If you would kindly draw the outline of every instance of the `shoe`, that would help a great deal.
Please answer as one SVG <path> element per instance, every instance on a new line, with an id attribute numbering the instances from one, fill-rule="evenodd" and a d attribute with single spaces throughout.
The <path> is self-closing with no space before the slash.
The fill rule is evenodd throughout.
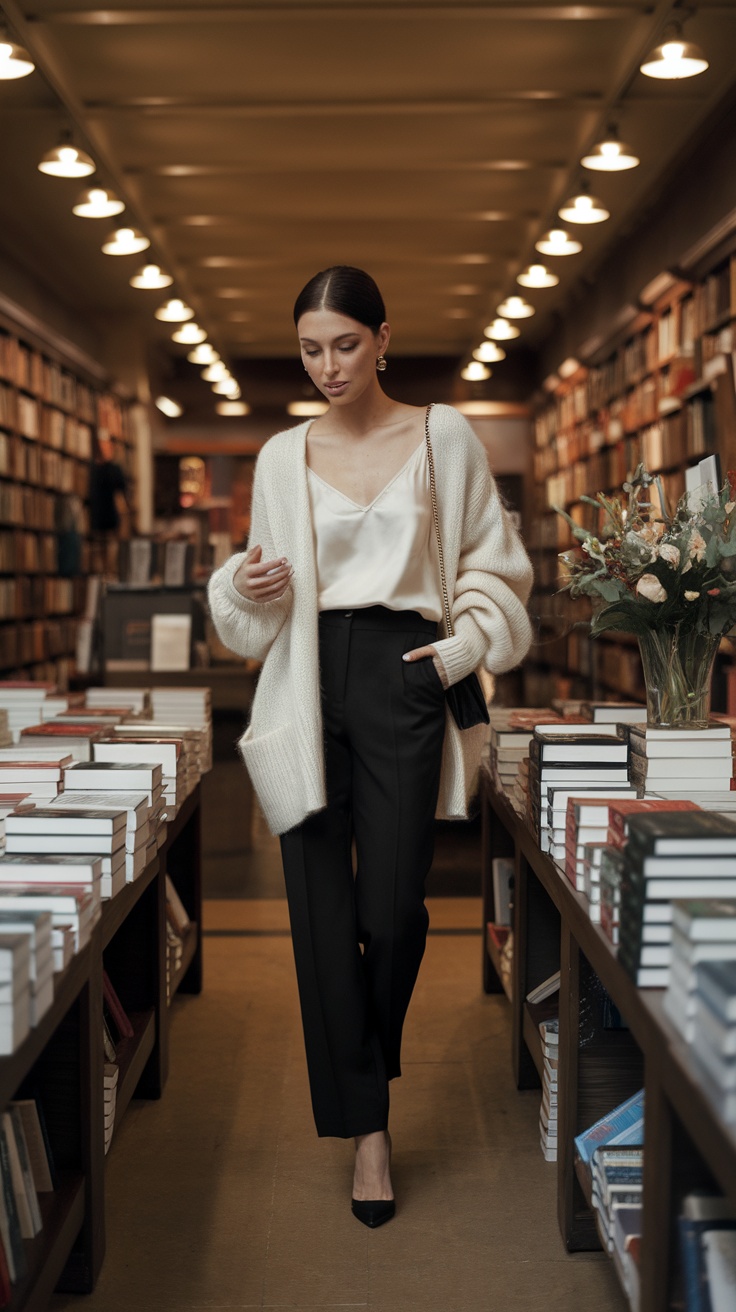
<path id="1" fill-rule="evenodd" d="M 352 1199 L 352 1212 L 357 1219 L 370 1228 L 376 1228 L 394 1217 L 396 1208 L 394 1200 L 385 1200 L 367 1201 Z"/>

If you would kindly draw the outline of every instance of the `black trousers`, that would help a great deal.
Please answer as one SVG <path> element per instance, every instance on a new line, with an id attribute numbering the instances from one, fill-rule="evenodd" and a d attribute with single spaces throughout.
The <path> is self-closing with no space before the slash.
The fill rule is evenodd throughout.
<path id="1" fill-rule="evenodd" d="M 401 654 L 436 640 L 438 627 L 415 612 L 393 612 L 381 607 L 321 613 L 319 626 L 322 706 L 324 721 L 328 806 L 281 838 L 313 1108 L 318 1135 L 348 1137 L 387 1128 L 389 1080 L 399 1075 L 402 1027 L 425 948 L 428 916 L 424 903 L 425 883 L 431 863 L 445 719 L 445 694 L 431 658 L 406 664 Z"/>

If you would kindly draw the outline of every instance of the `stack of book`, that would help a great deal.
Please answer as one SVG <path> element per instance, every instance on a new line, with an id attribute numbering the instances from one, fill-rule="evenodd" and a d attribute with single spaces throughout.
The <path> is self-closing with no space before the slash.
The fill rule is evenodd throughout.
<path id="1" fill-rule="evenodd" d="M 609 845 L 623 850 L 627 845 L 629 819 L 633 815 L 664 812 L 697 811 L 701 809 L 700 804 L 688 799 L 675 799 L 649 796 L 637 799 L 616 799 L 609 808 L 609 824 L 607 841 Z"/>
<path id="2" fill-rule="evenodd" d="M 162 819 L 164 803 L 160 802 L 156 810 L 149 805 L 148 794 L 141 792 L 130 793 L 102 789 L 89 792 L 67 789 L 51 804 L 54 810 L 78 809 L 90 812 L 124 811 L 126 815 L 125 845 L 126 857 L 126 881 L 130 882 L 138 876 L 149 862 L 156 855 L 159 831 L 165 832 L 165 824 Z"/>
<path id="3" fill-rule="evenodd" d="M 72 954 L 79 951 L 86 945 L 101 913 L 101 903 L 98 884 L 90 888 L 83 885 L 28 883 L 24 884 L 0 884 L 0 914 L 7 912 L 20 916 L 28 912 L 49 911 L 52 923 L 52 943 L 54 954 L 54 970 L 58 972 L 68 963 L 69 939 L 71 943 Z"/>
<path id="4" fill-rule="evenodd" d="M 644 1090 L 641 1089 L 575 1138 L 575 1146 L 579 1159 L 590 1174 L 590 1183 L 592 1192 L 592 1161 L 595 1150 L 605 1146 L 611 1148 L 626 1146 L 642 1147 L 644 1142 Z"/>
<path id="5" fill-rule="evenodd" d="M 77 791 L 102 792 L 107 791 L 146 792 L 150 808 L 156 810 L 158 805 L 163 802 L 162 771 L 159 763 L 90 761 L 72 764 L 65 772 L 65 789 Z"/>
<path id="6" fill-rule="evenodd" d="M 731 730 L 730 725 L 713 722 L 709 727 L 701 730 L 654 728 L 643 725 L 629 725 L 629 738 L 631 753 L 631 777 L 641 791 L 660 795 L 689 796 L 698 798 L 700 793 L 729 791 L 732 787 L 733 769 Z"/>
<path id="7" fill-rule="evenodd" d="M 591 1161 L 592 1197 L 599 1231 L 603 1245 L 609 1253 L 613 1253 L 615 1241 L 614 1231 L 618 1213 L 623 1209 L 635 1214 L 620 1227 L 623 1236 L 635 1234 L 640 1236 L 643 1194 L 643 1150 L 641 1146 L 607 1145 L 595 1149 Z"/>
<path id="8" fill-rule="evenodd" d="M 119 1067 L 117 1063 L 106 1061 L 103 1068 L 104 1092 L 104 1153 L 108 1153 L 112 1140 L 115 1122 L 116 1106 L 116 1098 L 119 1074 Z"/>
<path id="9" fill-rule="evenodd" d="M 0 932 L 0 1055 L 10 1055 L 18 1048 L 28 1034 L 31 1024 L 31 991 L 30 984 L 31 962 L 31 939 L 27 933 L 16 934 Z"/>
<path id="10" fill-rule="evenodd" d="M 97 723 L 92 724 L 68 723 L 56 719 L 40 723 L 34 723 L 21 730 L 20 741 L 23 745 L 30 747 L 53 745 L 60 754 L 69 755 L 76 761 L 89 761 L 92 756 L 92 744 L 103 736 L 105 730 Z"/>
<path id="11" fill-rule="evenodd" d="M 577 891 L 585 891 L 585 847 L 601 846 L 607 844 L 610 812 L 617 799 L 603 795 L 587 798 L 574 796 L 568 797 L 565 823 L 564 862 L 565 873 Z"/>
<path id="12" fill-rule="evenodd" d="M 605 935 L 614 946 L 618 946 L 620 929 L 621 886 L 625 862 L 624 853 L 608 845 L 602 850 L 599 868 L 600 900 L 600 925 Z"/>
<path id="13" fill-rule="evenodd" d="M 57 752 L 54 759 L 32 760 L 24 758 L 12 759 L 0 759 L 0 795 L 25 793 L 32 795 L 34 799 L 52 799 L 63 790 L 65 769 L 71 764 L 71 757 Z"/>
<path id="14" fill-rule="evenodd" d="M 102 875 L 101 895 L 103 899 L 115 896 L 126 883 L 126 834 L 127 816 L 124 810 L 88 810 L 79 808 L 39 807 L 24 805 L 6 820 L 6 854 L 22 853 L 92 855 L 100 858 Z"/>
<path id="15" fill-rule="evenodd" d="M 162 788 L 167 820 L 174 819 L 183 801 L 193 786 L 190 775 L 187 770 L 187 759 L 184 752 L 182 739 L 160 736 L 148 723 L 148 733 L 107 737 L 94 745 L 94 760 L 115 763 L 132 763 L 143 762 L 161 765 L 162 774 Z"/>
<path id="16" fill-rule="evenodd" d="M 564 785 L 571 794 L 601 785 L 628 786 L 628 745 L 624 739 L 616 735 L 582 732 L 577 729 L 564 733 L 535 730 L 530 744 L 529 789 L 531 811 L 535 829 L 541 840 L 542 831 L 547 828 L 544 822 L 550 788 Z M 549 850 L 553 859 L 564 860 L 565 854 L 564 845 L 550 843 Z"/>
<path id="17" fill-rule="evenodd" d="M 489 711 L 490 724 L 489 757 L 492 776 L 498 789 L 509 794 L 513 791 L 521 762 L 529 755 L 529 745 L 535 728 L 552 723 L 557 724 L 565 723 L 563 717 L 547 708 L 513 708 L 491 707 Z"/>
<path id="18" fill-rule="evenodd" d="M 47 683 L 23 681 L 0 681 L 0 706 L 7 714 L 5 728 L 11 737 L 11 742 L 17 742 L 23 727 L 39 722 L 42 718 L 42 708 L 47 696 L 55 692 L 55 685 Z"/>
<path id="19" fill-rule="evenodd" d="M 634 788 L 627 784 L 603 784 L 572 788 L 565 783 L 561 785 L 550 785 L 547 794 L 547 806 L 539 836 L 541 850 L 550 852 L 555 851 L 555 859 L 560 863 L 565 864 L 568 832 L 568 807 L 571 801 L 597 803 L 602 804 L 624 798 L 633 799 L 636 794 Z"/>
<path id="20" fill-rule="evenodd" d="M 543 1072 L 543 1087 L 540 1114 L 540 1142 L 544 1158 L 548 1161 L 556 1161 L 558 1142 L 558 1092 L 559 1020 L 552 1018 L 539 1024 L 544 1065 Z"/>
<path id="21" fill-rule="evenodd" d="M 672 957 L 672 901 L 685 898 L 736 897 L 736 820 L 704 811 L 694 810 L 630 815 L 621 892 L 619 958 L 638 986 L 666 988 L 670 981 L 670 965 Z"/>
<path id="22" fill-rule="evenodd" d="M 673 902 L 669 942 L 672 950 L 670 977 L 663 1005 L 672 1022 L 688 1043 L 692 1043 L 695 1037 L 697 1012 L 701 1009 L 705 1013 L 701 1018 L 710 1035 L 716 1032 L 724 1041 L 723 1053 L 727 1055 L 728 1043 L 719 1026 L 709 1025 L 713 1017 L 713 1009 L 699 997 L 698 974 L 700 966 L 708 962 L 723 962 L 736 961 L 736 900 L 697 897 Z"/>
<path id="23" fill-rule="evenodd" d="M 52 933 L 52 916 L 48 909 L 32 908 L 21 911 L 17 909 L 0 910 L 0 934 L 20 934 L 28 936 L 30 952 L 29 978 L 30 1006 L 30 1025 L 35 1027 L 53 1003 L 55 962 Z"/>
<path id="24" fill-rule="evenodd" d="M 604 702 L 588 701 L 581 704 L 581 714 L 595 724 L 611 724 L 615 725 L 637 723 L 645 723 L 647 716 L 646 707 L 641 704 L 632 702 Z"/>
<path id="25" fill-rule="evenodd" d="M 679 1231 L 684 1279 L 685 1308 L 713 1312 L 731 1312 L 736 1305 L 736 1215 L 728 1200 L 721 1196 L 699 1193 L 686 1195 L 682 1201 L 682 1213 L 679 1219 Z"/>
<path id="26" fill-rule="evenodd" d="M 600 875 L 601 867 L 607 847 L 606 843 L 597 842 L 586 842 L 583 846 L 583 890 L 588 902 L 588 911 L 591 922 L 597 924 L 601 924 L 601 886 Z"/>
<path id="27" fill-rule="evenodd" d="M 209 688 L 175 687 L 154 687 L 150 690 L 152 713 L 152 718 L 160 727 L 169 728 L 176 734 L 177 727 L 198 730 L 196 741 L 198 757 L 197 767 L 200 775 L 212 769 L 212 717 L 211 692 Z"/>
<path id="28" fill-rule="evenodd" d="M 92 687 L 86 690 L 84 702 L 86 706 L 93 709 L 111 706 L 120 707 L 127 707 L 130 712 L 138 716 L 148 716 L 150 712 L 150 694 L 148 688 L 128 688 Z"/>

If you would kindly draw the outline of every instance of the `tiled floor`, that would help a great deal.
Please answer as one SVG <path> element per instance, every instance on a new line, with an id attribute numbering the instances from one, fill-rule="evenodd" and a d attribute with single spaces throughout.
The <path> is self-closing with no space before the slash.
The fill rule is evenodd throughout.
<path id="1" fill-rule="evenodd" d="M 56 1296 L 52 1311 L 107 1312 L 177 1312 L 217 1308 L 368 1309 L 372 1312 L 579 1312 L 622 1312 L 625 1305 L 609 1261 L 599 1255 L 567 1255 L 556 1224 L 555 1167 L 544 1162 L 538 1147 L 539 1095 L 515 1091 L 510 1077 L 508 1008 L 504 998 L 482 996 L 479 975 L 479 907 L 476 899 L 443 899 L 432 902 L 433 933 L 407 1024 L 403 1079 L 393 1086 L 394 1181 L 398 1198 L 396 1220 L 374 1233 L 359 1225 L 349 1210 L 353 1150 L 348 1142 L 316 1139 L 311 1119 L 291 953 L 282 900 L 210 901 L 206 908 L 206 987 L 201 997 L 177 999 L 172 1033 L 171 1074 L 165 1096 L 158 1104 L 133 1104 L 118 1133 L 108 1161 L 107 1256 L 96 1292 L 85 1300 Z"/>

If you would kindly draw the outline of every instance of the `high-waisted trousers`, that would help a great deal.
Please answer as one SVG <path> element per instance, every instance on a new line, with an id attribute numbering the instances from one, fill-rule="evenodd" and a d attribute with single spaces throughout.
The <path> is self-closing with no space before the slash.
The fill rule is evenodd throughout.
<path id="1" fill-rule="evenodd" d="M 347 1137 L 386 1129 L 389 1104 L 388 1081 L 399 1075 L 402 1028 L 426 944 L 428 914 L 424 903 L 426 878 L 431 864 L 445 722 L 445 694 L 432 658 L 405 663 L 402 654 L 435 641 L 438 627 L 415 612 L 395 612 L 379 607 L 321 613 L 319 622 L 321 689 L 325 742 L 327 807 L 281 837 L 281 843 L 314 1115 L 319 1136 Z"/>

